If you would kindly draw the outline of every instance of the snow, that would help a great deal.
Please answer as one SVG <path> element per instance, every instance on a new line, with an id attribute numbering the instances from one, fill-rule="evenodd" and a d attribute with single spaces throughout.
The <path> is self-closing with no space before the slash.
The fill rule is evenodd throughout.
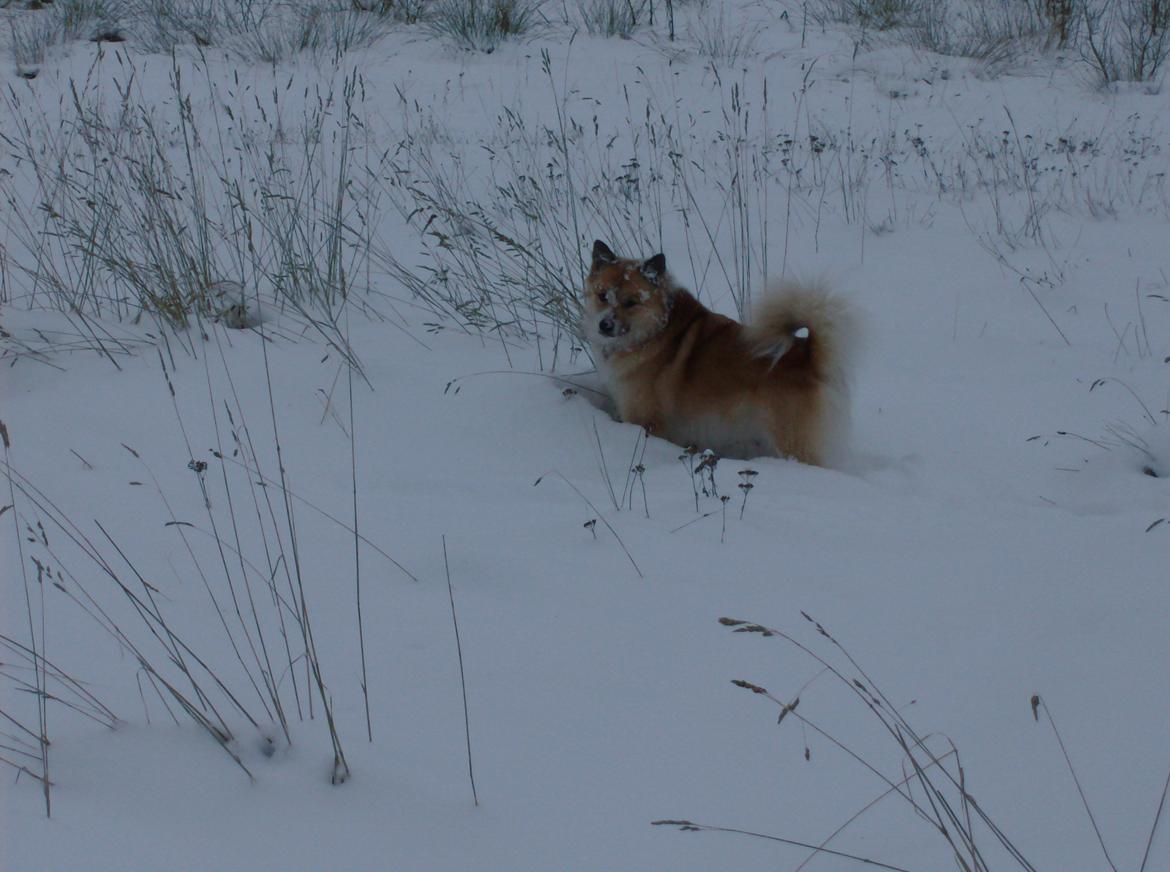
<path id="1" fill-rule="evenodd" d="M 372 743 L 367 741 L 355 592 L 349 389 L 345 364 L 296 314 L 265 304 L 257 331 L 210 324 L 164 339 L 152 325 L 94 318 L 129 350 L 112 358 L 67 346 L 80 321 L 10 295 L 0 315 L 9 351 L 0 387 L 12 468 L 45 493 L 132 582 L 111 540 L 153 586 L 170 624 L 256 712 L 261 710 L 191 557 L 225 598 L 222 559 L 206 531 L 212 517 L 234 546 L 224 481 L 231 487 L 243 551 L 261 571 L 275 527 L 252 507 L 257 475 L 233 458 L 232 430 L 248 429 L 273 500 L 281 504 L 273 416 L 289 481 L 312 628 L 352 777 L 331 786 L 332 747 L 317 700 L 313 719 L 295 717 L 289 681 L 308 693 L 303 663 L 281 678 L 292 734 L 228 713 L 243 771 L 190 719 L 171 720 L 130 654 L 58 589 L 45 589 L 44 653 L 119 715 L 113 730 L 50 703 L 52 818 L 32 777 L 9 778 L 0 799 L 0 867 L 7 869 L 795 869 L 810 852 L 752 837 L 651 827 L 651 820 L 684 819 L 818 844 L 887 787 L 837 745 L 730 680 L 759 684 L 894 780 L 903 778 L 903 755 L 857 698 L 792 644 L 721 627 L 720 616 L 776 626 L 854 677 L 855 671 L 801 613 L 820 622 L 940 753 L 957 746 L 970 792 L 1038 869 L 1107 869 L 1051 725 L 1028 704 L 1035 693 L 1049 706 L 1117 867 L 1139 868 L 1167 772 L 1170 713 L 1170 522 L 1170 464 L 1170 315 L 1164 179 L 1170 142 L 1164 94 L 1094 91 L 1072 61 L 1040 56 L 994 77 L 975 64 L 882 42 L 856 50 L 847 31 L 795 27 L 758 3 L 735 3 L 726 14 L 758 31 L 753 53 L 722 66 L 648 32 L 610 41 L 554 28 L 486 55 L 457 52 L 406 26 L 333 67 L 304 58 L 265 68 L 217 56 L 181 58 L 198 111 L 210 113 L 232 87 L 262 95 L 291 79 L 289 118 L 356 67 L 364 77 L 370 134 L 382 148 L 431 123 L 435 161 L 454 161 L 476 192 L 504 164 L 479 145 L 498 144 L 503 109 L 551 127 L 559 94 L 581 128 L 581 154 L 618 134 L 612 160 L 623 160 L 648 103 L 665 108 L 713 175 L 731 85 L 758 120 L 766 78 L 770 130 L 889 149 L 897 177 L 870 169 L 848 221 L 840 189 L 796 198 L 786 264 L 792 274 L 825 275 L 856 305 L 866 330 L 854 377 L 852 455 L 838 470 L 761 457 L 741 520 L 740 459 L 721 458 L 714 478 L 727 503 L 695 493 L 679 449 L 607 416 L 586 356 L 562 353 L 556 379 L 536 374 L 550 351 L 520 337 L 473 336 L 415 303 L 392 276 L 374 274 L 373 317 L 353 307 L 344 331 L 364 371 L 352 384 L 358 530 L 360 565 Z M 27 643 L 26 587 L 13 526 L 44 522 L 49 545 L 21 541 L 37 614 L 34 555 L 72 574 L 163 667 L 166 658 L 114 584 L 20 491 L 4 523 L 2 634 Z M 921 872 L 954 865 L 946 843 L 901 800 L 890 796 L 852 823 L 829 847 Z M 701 232 L 667 215 L 660 245 L 627 255 L 665 254 L 681 282 L 730 315 L 737 306 Z M 994 166 L 1018 171 L 1012 148 L 1034 149 L 1044 203 L 1041 242 L 1026 232 L 1027 199 L 986 184 L 942 195 L 911 140 L 918 137 L 948 183 Z M 98 50 L 80 43 L 13 88 L 54 119 Z M 143 100 L 164 108 L 170 59 L 105 48 L 105 94 L 135 66 Z M 445 535 L 462 646 L 478 808 L 471 800 L 460 679 L 441 544 Z M 0 683 L 0 708 L 36 728 L 35 704 L 10 681 Z M 414 232 L 396 215 L 378 231 L 404 260 L 420 249 Z M 771 272 L 779 267 L 786 199 L 781 181 L 771 196 Z M 714 223 L 729 195 L 712 184 L 698 191 L 699 211 Z M 1170 838 L 1162 821 L 1146 869 L 1170 864 Z M 980 829 L 993 868 L 1014 868 Z M 807 869 L 861 868 L 822 854 Z M 1006 135 L 1004 161 L 974 159 Z M 191 460 L 205 460 L 208 511 Z M 605 227 L 582 228 L 581 257 Z M 547 49 L 556 91 L 540 70 Z M 1 164 L 23 180 L 12 153 Z"/>

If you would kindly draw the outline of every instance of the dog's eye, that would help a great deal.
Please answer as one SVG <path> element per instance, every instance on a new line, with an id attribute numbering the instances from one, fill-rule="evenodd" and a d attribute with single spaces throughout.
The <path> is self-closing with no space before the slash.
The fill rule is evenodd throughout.
<path id="1" fill-rule="evenodd" d="M 607 294 L 603 293 L 598 293 L 597 298 L 598 302 L 603 306 L 607 305 L 608 301 Z"/>
<path id="2" fill-rule="evenodd" d="M 637 300 L 631 298 L 626 300 L 622 304 L 622 308 L 627 309 L 631 309 L 638 304 Z"/>

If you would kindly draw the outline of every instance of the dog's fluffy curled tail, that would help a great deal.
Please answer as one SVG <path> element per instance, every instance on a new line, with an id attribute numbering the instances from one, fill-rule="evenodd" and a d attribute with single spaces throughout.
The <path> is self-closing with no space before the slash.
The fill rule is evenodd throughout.
<path id="1" fill-rule="evenodd" d="M 757 356 L 770 359 L 775 365 L 785 358 L 785 366 L 802 366 L 810 368 L 812 377 L 843 394 L 847 393 L 850 379 L 852 354 L 856 347 L 858 330 L 855 314 L 844 300 L 819 283 L 801 283 L 789 281 L 772 286 L 756 306 L 750 321 L 746 326 L 747 336 Z"/>

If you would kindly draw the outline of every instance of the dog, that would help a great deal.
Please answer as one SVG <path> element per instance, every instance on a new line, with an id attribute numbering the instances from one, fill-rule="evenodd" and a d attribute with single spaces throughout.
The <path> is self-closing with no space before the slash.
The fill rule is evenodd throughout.
<path id="1" fill-rule="evenodd" d="M 711 311 L 671 278 L 661 252 L 645 260 L 620 258 L 601 240 L 594 243 L 591 266 L 584 290 L 581 331 L 592 348 L 594 359 L 622 420 L 644 427 L 648 433 L 682 445 L 744 459 L 763 455 L 789 457 L 822 467 L 840 458 L 849 416 L 848 357 L 854 343 L 855 318 L 843 301 L 818 285 L 780 284 L 764 296 L 747 325 Z"/>

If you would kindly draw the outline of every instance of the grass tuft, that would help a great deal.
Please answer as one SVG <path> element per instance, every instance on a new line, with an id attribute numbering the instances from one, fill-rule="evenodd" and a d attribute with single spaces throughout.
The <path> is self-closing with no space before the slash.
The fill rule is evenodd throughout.
<path id="1" fill-rule="evenodd" d="M 429 32 L 466 50 L 488 53 L 494 52 L 505 40 L 527 36 L 540 21 L 539 12 L 544 0 L 436 0 L 428 9 L 422 24 Z"/>
<path id="2" fill-rule="evenodd" d="M 629 38 L 633 33 L 649 16 L 653 0 L 577 0 L 577 16 L 589 34 L 597 36 Z"/>

